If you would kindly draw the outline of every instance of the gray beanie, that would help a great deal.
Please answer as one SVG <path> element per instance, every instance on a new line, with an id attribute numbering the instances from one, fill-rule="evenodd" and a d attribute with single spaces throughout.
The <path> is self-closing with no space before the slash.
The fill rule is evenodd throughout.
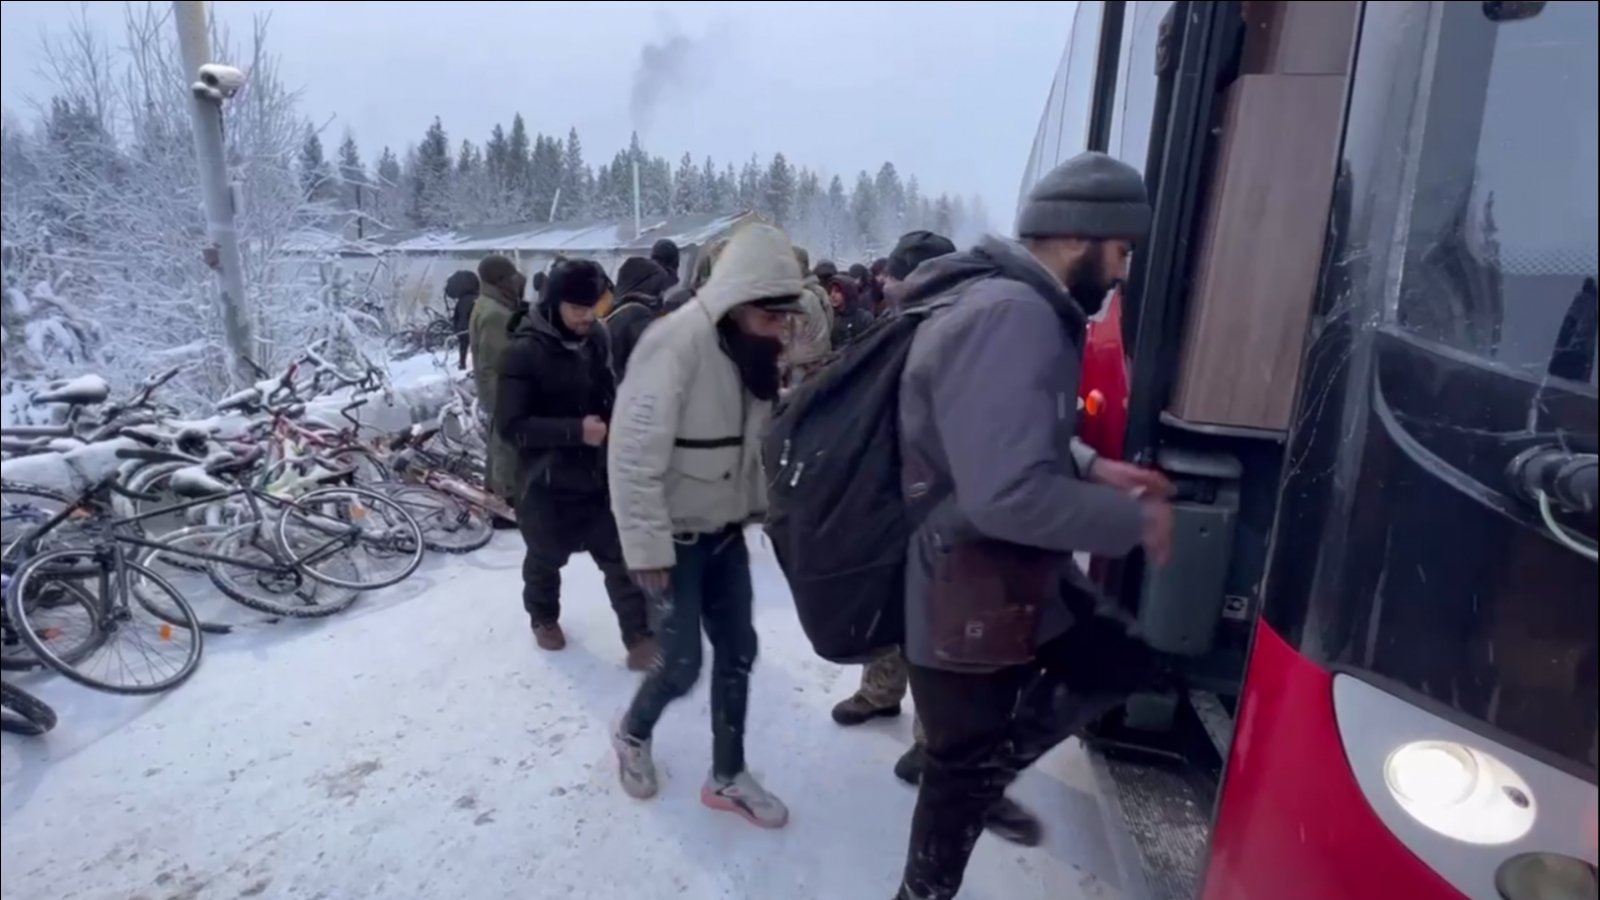
<path id="1" fill-rule="evenodd" d="M 1092 240 L 1141 239 L 1148 235 L 1152 214 L 1144 181 L 1138 170 L 1106 154 L 1091 151 L 1082 153 L 1062 163 L 1045 175 L 1029 192 L 1018 214 L 1016 235 L 1020 238 L 1076 238 Z"/>

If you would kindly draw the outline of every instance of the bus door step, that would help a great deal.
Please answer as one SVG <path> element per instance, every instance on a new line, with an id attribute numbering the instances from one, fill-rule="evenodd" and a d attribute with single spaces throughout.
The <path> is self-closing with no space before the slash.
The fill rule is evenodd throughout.
<path id="1" fill-rule="evenodd" d="M 1211 814 L 1210 793 L 1199 781 L 1200 775 L 1179 765 L 1151 765 L 1149 760 L 1135 760 L 1090 749 L 1088 754 L 1095 773 L 1111 847 L 1122 876 L 1123 893 L 1131 900 L 1196 900 L 1209 842 Z"/>

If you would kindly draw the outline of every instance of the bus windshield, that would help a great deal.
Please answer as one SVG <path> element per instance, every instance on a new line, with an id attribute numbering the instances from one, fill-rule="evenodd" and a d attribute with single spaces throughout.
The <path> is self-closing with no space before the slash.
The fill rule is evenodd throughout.
<path id="1" fill-rule="evenodd" d="M 1349 101 L 1344 151 L 1330 224 L 1331 250 L 1285 483 L 1277 540 L 1299 547 L 1276 558 L 1267 593 L 1308 597 L 1300 644 L 1333 665 L 1360 670 L 1593 780 L 1597 762 L 1597 582 L 1595 562 L 1558 537 L 1507 472 L 1519 455 L 1541 447 L 1588 455 L 1596 451 L 1597 91 L 1597 5 L 1552 1 L 1537 16 L 1498 22 L 1483 3 L 1367 3 Z M 1561 514 L 1561 532 L 1593 548 L 1593 509 Z"/>

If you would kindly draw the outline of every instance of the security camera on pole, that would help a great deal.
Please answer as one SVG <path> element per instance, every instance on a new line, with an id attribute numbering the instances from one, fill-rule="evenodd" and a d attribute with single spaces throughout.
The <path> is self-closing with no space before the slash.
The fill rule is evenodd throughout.
<path id="1" fill-rule="evenodd" d="M 237 68 L 211 62 L 207 18 L 204 0 L 174 0 L 173 7 L 184 70 L 196 79 L 190 86 L 193 129 L 200 181 L 210 241 L 203 251 L 205 262 L 218 273 L 220 284 L 219 307 L 234 388 L 247 386 L 256 379 L 250 360 L 254 346 L 244 284 L 242 257 L 235 221 L 235 198 L 228 179 L 223 128 L 223 105 L 245 87 L 246 74 Z"/>

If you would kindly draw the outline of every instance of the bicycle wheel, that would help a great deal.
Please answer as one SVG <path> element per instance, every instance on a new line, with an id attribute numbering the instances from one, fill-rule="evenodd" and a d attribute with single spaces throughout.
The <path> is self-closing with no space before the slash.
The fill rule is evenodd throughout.
<path id="1" fill-rule="evenodd" d="M 294 555 L 271 543 L 264 523 L 247 523 L 231 528 L 214 542 L 211 553 L 231 559 L 231 563 L 211 562 L 207 568 L 213 582 L 228 598 L 246 607 L 271 616 L 287 618 L 321 618 L 341 612 L 353 604 L 359 595 L 357 591 L 330 585 L 308 577 L 293 561 Z M 355 561 L 346 557 L 333 556 L 323 564 L 331 566 L 342 565 L 345 578 L 355 579 L 360 577 Z M 305 535 L 291 535 L 295 548 L 308 553 L 312 550 Z"/>
<path id="2" fill-rule="evenodd" d="M 460 554 L 474 551 L 488 544 L 493 536 L 493 523 L 486 513 L 453 496 L 426 485 L 385 485 L 385 494 L 405 507 L 419 525 L 426 549 L 449 554 Z"/>
<path id="3" fill-rule="evenodd" d="M 8 683 L 0 682 L 0 731 L 27 736 L 40 736 L 52 730 L 57 724 L 57 715 L 49 705 L 20 688 Z"/>
<path id="4" fill-rule="evenodd" d="M 210 560 L 184 552 L 217 554 L 221 538 L 233 530 L 233 526 L 200 525 L 169 532 L 158 539 L 159 546 L 142 547 L 137 559 L 139 565 L 154 573 L 187 597 L 202 592 L 210 595 L 214 587 Z M 139 603 L 154 616 L 175 625 L 183 625 L 183 613 L 168 603 L 169 596 L 154 582 L 139 576 L 130 576 L 130 585 Z M 235 623 L 224 622 L 221 610 L 206 609 L 202 606 L 237 608 L 231 606 L 231 601 L 213 597 L 210 604 L 198 605 L 191 601 L 202 630 L 213 635 L 230 633 Z"/>
<path id="5" fill-rule="evenodd" d="M 43 486 L 6 481 L 0 483 L 0 547 L 0 556 L 10 560 L 17 541 L 72 504 L 74 499 L 66 494 Z M 45 543 L 71 543 L 76 530 L 70 521 L 63 523 L 47 537 Z"/>
<path id="6" fill-rule="evenodd" d="M 373 590 L 394 585 L 410 576 L 420 566 L 425 550 L 420 527 L 403 505 L 377 492 L 361 488 L 327 487 L 304 494 L 283 510 L 276 524 L 280 548 L 292 554 L 295 565 L 312 578 L 329 585 L 356 590 Z M 356 561 L 356 577 L 347 577 L 343 566 L 334 563 L 342 557 Z"/>
<path id="7" fill-rule="evenodd" d="M 341 468 L 349 471 L 351 479 L 356 486 L 366 487 L 386 481 L 390 476 L 388 468 L 376 455 L 372 450 L 362 446 L 346 446 L 326 454 L 329 461 L 337 463 Z"/>
<path id="8" fill-rule="evenodd" d="M 18 602 L 29 606 L 36 639 L 50 643 L 58 657 L 70 660 L 79 659 L 96 649 L 104 638 L 98 615 L 98 600 L 86 584 L 75 580 L 40 580 L 27 596 L 18 596 Z M 25 672 L 45 665 L 21 637 L 20 628 L 6 612 L 0 620 L 0 670 Z M 8 582 L 8 592 L 15 583 Z"/>
<path id="9" fill-rule="evenodd" d="M 123 695 L 145 695 L 159 693 L 183 684 L 197 670 L 203 646 L 203 634 L 198 619 L 183 597 L 157 574 L 132 561 L 122 560 L 127 579 L 119 578 L 114 561 L 99 553 L 89 565 L 82 565 L 87 555 L 84 550 L 62 549 L 32 557 L 17 569 L 5 612 L 18 627 L 21 638 L 41 661 L 68 679 L 94 689 Z M 101 580 L 95 610 L 104 639 L 99 646 L 79 659 L 64 658 L 46 641 L 39 639 L 31 613 L 18 599 L 43 581 L 61 580 L 69 569 L 74 575 L 92 574 Z M 184 621 L 177 625 L 147 614 L 144 605 L 123 588 L 136 577 L 149 580 L 167 595 L 163 605 L 171 604 Z"/>

